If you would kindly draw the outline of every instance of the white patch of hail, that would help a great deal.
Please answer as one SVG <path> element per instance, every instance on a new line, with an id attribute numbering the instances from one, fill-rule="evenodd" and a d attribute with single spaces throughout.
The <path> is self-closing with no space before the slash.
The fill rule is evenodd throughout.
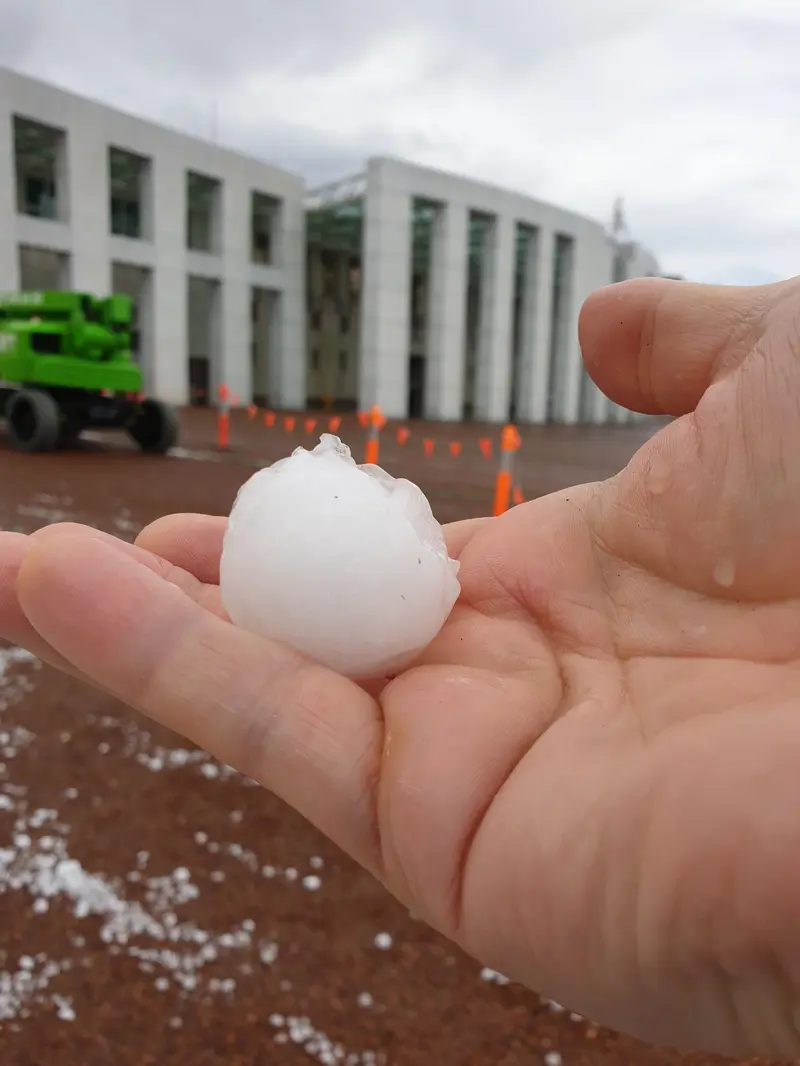
<path id="1" fill-rule="evenodd" d="M 45 915 L 55 900 L 68 903 L 76 920 L 101 918 L 87 926 L 87 935 L 70 934 L 75 955 L 70 958 L 50 958 L 44 953 L 22 956 L 0 973 L 0 1021 L 16 1026 L 31 1016 L 34 1005 L 51 1005 L 58 1019 L 66 1023 L 76 1019 L 75 1000 L 48 988 L 61 975 L 90 964 L 96 936 L 110 953 L 134 959 L 140 971 L 152 976 L 154 990 L 184 998 L 200 994 L 233 997 L 240 980 L 278 962 L 281 948 L 274 937 L 259 936 L 256 921 L 248 916 L 226 930 L 212 932 L 179 913 L 200 896 L 189 869 L 182 865 L 159 877 L 148 873 L 151 857 L 147 851 L 139 851 L 127 876 L 115 879 L 87 870 L 69 852 L 70 826 L 57 809 L 30 807 L 27 786 L 10 780 L 8 765 L 23 748 L 37 741 L 33 732 L 10 724 L 0 729 L 0 748 L 7 762 L 0 762 L 0 809 L 14 818 L 8 846 L 0 848 L 0 895 L 23 892 L 30 897 L 32 914 Z M 144 769 L 155 772 L 191 767 L 215 770 L 207 778 L 223 782 L 235 778 L 240 786 L 256 785 L 205 753 L 154 746 L 147 731 L 114 718 L 88 715 L 86 720 L 102 729 L 123 734 L 116 754 L 133 758 Z M 323 1066 L 378 1066 L 386 1061 L 384 1053 L 368 1050 L 353 1053 L 332 1040 L 306 1017 L 286 1017 L 276 1028 L 276 1043 L 293 1042 Z M 0 651 L 0 707 L 22 699 L 35 689 L 30 673 L 42 664 L 23 649 L 3 647 Z M 194 835 L 195 843 L 209 852 L 233 858 L 254 875 L 268 879 L 280 876 L 290 882 L 299 878 L 298 868 L 264 865 L 254 852 L 235 842 L 218 844 L 200 829 Z M 222 961 L 234 966 L 236 976 L 206 973 L 209 967 Z M 81 794 L 76 787 L 62 790 L 65 803 L 75 802 Z M 308 891 L 321 877 L 309 873 L 300 882 Z M 182 1028 L 183 1018 L 173 1015 L 168 1022 L 172 1029 Z M 313 855 L 307 865 L 318 871 L 325 864 Z M 128 885 L 137 886 L 140 899 L 127 898 Z M 279 981 L 281 993 L 292 990 L 290 980 Z M 64 745 L 72 741 L 70 732 L 60 734 Z"/>

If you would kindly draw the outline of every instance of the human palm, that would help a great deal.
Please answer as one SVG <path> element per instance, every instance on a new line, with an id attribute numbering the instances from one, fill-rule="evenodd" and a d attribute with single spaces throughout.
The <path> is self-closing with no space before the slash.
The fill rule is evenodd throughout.
<path id="1" fill-rule="evenodd" d="M 86 528 L 52 526 L 28 538 L 0 533 L 0 634 L 129 702 L 275 790 L 377 875 L 401 900 L 481 960 L 594 1019 L 650 1040 L 738 1053 L 799 1053 L 800 1001 L 797 905 L 800 882 L 800 719 L 800 571 L 795 548 L 800 530 L 800 478 L 792 461 L 800 446 L 800 376 L 795 357 L 794 283 L 741 291 L 645 280 L 603 290 L 586 303 L 580 328 L 587 366 L 607 393 L 634 408 L 682 415 L 646 444 L 618 476 L 518 506 L 504 517 L 456 524 L 447 530 L 451 551 L 461 559 L 462 596 L 443 631 L 417 664 L 377 692 L 368 692 L 289 651 L 233 628 L 221 607 L 216 582 L 224 519 L 173 515 L 144 530 L 135 548 Z"/>

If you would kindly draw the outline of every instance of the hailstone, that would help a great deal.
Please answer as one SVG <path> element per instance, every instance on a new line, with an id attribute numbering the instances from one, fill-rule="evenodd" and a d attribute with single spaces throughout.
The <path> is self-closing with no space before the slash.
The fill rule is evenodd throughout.
<path id="1" fill-rule="evenodd" d="M 449 557 L 442 531 L 423 492 L 408 479 L 396 479 L 376 465 L 357 465 L 345 443 L 328 433 L 311 452 L 300 446 L 289 456 L 256 473 L 238 490 L 224 538 L 220 569 L 221 602 L 235 626 L 288 645 L 347 677 L 365 679 L 392 676 L 413 661 L 437 635 L 459 597 L 458 563 Z"/>

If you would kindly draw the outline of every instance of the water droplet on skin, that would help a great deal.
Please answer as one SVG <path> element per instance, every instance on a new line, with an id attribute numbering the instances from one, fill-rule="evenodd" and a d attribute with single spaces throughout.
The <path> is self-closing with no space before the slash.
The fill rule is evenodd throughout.
<path id="1" fill-rule="evenodd" d="M 729 588 L 733 585 L 735 577 L 735 566 L 732 560 L 728 559 L 719 562 L 714 570 L 713 577 L 715 582 L 722 587 Z"/>

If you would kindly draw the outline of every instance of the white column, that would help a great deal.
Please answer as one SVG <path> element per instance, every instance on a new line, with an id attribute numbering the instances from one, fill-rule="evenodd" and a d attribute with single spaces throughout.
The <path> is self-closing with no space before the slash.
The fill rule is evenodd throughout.
<path id="1" fill-rule="evenodd" d="M 550 395 L 550 418 L 557 422 L 577 422 L 577 410 L 579 399 L 579 377 L 575 346 L 571 342 L 571 328 L 573 321 L 573 295 L 575 284 L 575 242 L 573 238 L 566 239 L 558 233 L 554 250 L 553 277 L 554 287 L 553 304 L 550 309 L 551 346 L 553 353 L 551 364 Z"/>
<path id="2" fill-rule="evenodd" d="M 0 71 L 0 291 L 16 291 L 20 286 L 19 269 L 19 254 L 16 231 L 17 205 L 16 180 L 16 165 L 14 147 L 12 114 L 6 102 L 9 97 L 4 81 L 6 77 L 5 71 Z"/>
<path id="3" fill-rule="evenodd" d="M 524 270 L 523 311 L 520 362 L 520 377 L 518 407 L 520 422 L 540 424 L 546 423 L 549 391 L 552 386 L 550 379 L 550 357 L 553 280 L 554 235 L 552 230 L 538 229 L 529 242 L 527 259 Z"/>
<path id="4" fill-rule="evenodd" d="M 440 207 L 436 214 L 433 227 L 427 313 L 425 408 L 426 418 L 445 420 L 460 420 L 463 414 L 468 250 L 468 211 L 466 205 L 449 203 Z"/>
<path id="5" fill-rule="evenodd" d="M 610 402 L 603 392 L 597 386 L 593 386 L 592 423 L 599 425 L 605 424 L 609 421 L 610 413 Z"/>
<path id="6" fill-rule="evenodd" d="M 238 275 L 226 275 L 220 287 L 218 312 L 220 316 L 219 346 L 215 346 L 215 354 L 220 370 L 220 379 L 227 384 L 232 394 L 238 396 L 239 405 L 247 405 L 252 399 L 251 320 L 250 287 L 246 278 Z"/>
<path id="7" fill-rule="evenodd" d="M 476 419 L 494 422 L 504 422 L 508 416 L 510 382 L 511 378 L 515 249 L 515 222 L 511 216 L 503 215 L 496 218 L 488 233 L 487 245 L 483 254 L 483 272 L 481 282 L 481 305 L 474 402 Z"/>
<path id="8" fill-rule="evenodd" d="M 387 417 L 402 418 L 408 414 L 408 369 L 410 338 L 411 232 L 412 198 L 410 192 L 397 184 L 391 161 L 374 159 L 368 166 L 363 228 L 363 282 L 361 304 L 359 351 L 359 404 L 363 409 L 377 402 Z"/>
<path id="9" fill-rule="evenodd" d="M 174 404 L 186 404 L 189 398 L 188 279 L 186 269 L 186 185 L 185 172 L 180 160 L 165 152 L 154 160 L 150 176 L 152 200 L 155 267 L 151 277 L 151 322 L 153 353 L 151 390 L 158 398 Z"/>
<path id="10" fill-rule="evenodd" d="M 590 423 L 592 419 L 591 415 L 593 403 L 593 384 L 581 363 L 579 373 L 579 409 L 577 421 L 582 424 Z"/>
<path id="11" fill-rule="evenodd" d="M 142 371 L 144 390 L 148 395 L 153 395 L 156 383 L 154 361 L 153 298 L 153 273 L 150 269 L 142 272 L 136 297 L 137 319 L 137 326 L 139 334 L 139 345 L 138 360 Z"/>
<path id="12" fill-rule="evenodd" d="M 277 408 L 300 410 L 306 407 L 308 366 L 307 345 L 308 325 L 306 303 L 306 222 L 303 200 L 299 197 L 283 200 L 278 216 L 280 259 L 283 287 L 280 295 L 275 297 L 270 316 L 270 403 Z"/>
<path id="13" fill-rule="evenodd" d="M 211 391 L 212 403 L 216 401 L 220 385 L 224 384 L 228 386 L 230 393 L 230 401 L 233 405 L 233 395 L 238 392 L 235 381 L 230 383 L 226 371 L 230 369 L 230 363 L 225 363 L 223 351 L 225 326 L 225 316 L 226 306 L 224 297 L 225 283 L 216 279 L 205 279 L 202 288 L 204 303 L 202 309 L 207 342 L 207 349 L 209 361 L 209 386 Z M 239 404 L 243 399 L 239 393 Z"/>
<path id="14" fill-rule="evenodd" d="M 108 148 L 102 126 L 91 122 L 76 123 L 68 130 L 64 147 L 63 167 L 59 167 L 60 187 L 58 193 L 59 205 L 66 204 L 66 220 L 71 232 L 72 255 L 70 275 L 73 289 L 99 296 L 106 296 L 111 292 L 110 229 L 110 197 Z"/>
<path id="15" fill-rule="evenodd" d="M 246 183 L 228 179 L 221 185 L 215 212 L 220 228 L 220 249 L 223 271 L 221 288 L 214 310 L 219 317 L 218 325 L 214 331 L 214 362 L 218 365 L 219 380 L 227 385 L 232 395 L 238 396 L 240 406 L 248 404 L 252 398 L 251 326 L 251 289 L 249 281 L 250 255 L 250 222 L 251 198 Z"/>
<path id="16" fill-rule="evenodd" d="M 559 353 L 559 387 L 555 398 L 554 413 L 557 421 L 569 424 L 577 422 L 580 416 L 581 379 L 584 373 L 582 355 L 580 349 L 577 326 L 580 309 L 587 296 L 595 289 L 607 283 L 611 275 L 611 249 L 605 235 L 599 228 L 595 237 L 586 236 L 572 241 L 571 252 L 566 257 L 567 272 L 560 325 L 563 332 Z"/>
<path id="17" fill-rule="evenodd" d="M 556 349 L 554 372 L 552 414 L 555 422 L 573 424 L 579 420 L 581 365 L 581 359 L 577 341 L 575 296 L 576 252 L 574 239 L 570 238 L 568 243 L 562 243 L 560 255 L 553 268 L 557 275 L 558 297 L 553 309 L 552 327 L 555 333 L 554 341 Z"/>

